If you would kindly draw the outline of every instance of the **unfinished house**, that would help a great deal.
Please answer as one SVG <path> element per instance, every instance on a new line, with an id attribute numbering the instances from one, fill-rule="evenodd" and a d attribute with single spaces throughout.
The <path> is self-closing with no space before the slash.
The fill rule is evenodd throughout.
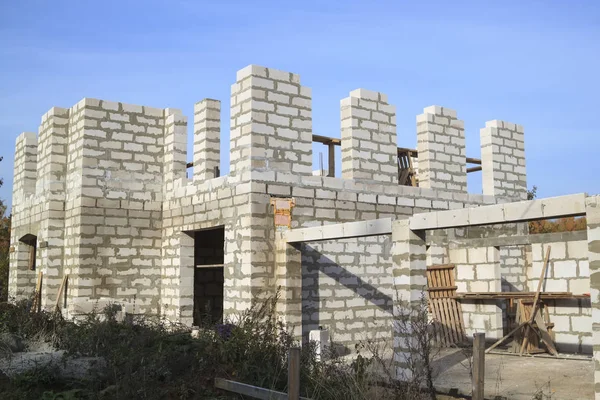
<path id="1" fill-rule="evenodd" d="M 359 340 L 377 338 L 395 347 L 398 370 L 402 371 L 403 339 L 393 329 L 394 308 L 404 300 L 415 302 L 428 292 L 431 317 L 440 323 L 440 342 L 453 344 L 476 332 L 484 332 L 489 340 L 499 339 L 526 320 L 536 306 L 532 295 L 540 286 L 543 324 L 558 352 L 590 353 L 600 345 L 600 335 L 593 336 L 592 309 L 599 307 L 597 272 L 600 268 L 600 198 L 583 194 L 527 202 L 523 127 L 507 121 L 489 120 L 481 130 L 481 158 L 466 158 L 464 125 L 455 110 L 437 106 L 426 107 L 416 119 L 417 149 L 398 148 L 396 131 L 395 108 L 384 93 L 355 89 L 341 103 L 341 139 L 313 134 L 310 91 L 296 74 L 252 65 L 240 70 L 231 89 L 230 174 L 219 176 L 221 103 L 207 98 L 194 105 L 193 154 L 187 156 L 188 120 L 178 109 L 148 107 L 86 98 L 70 108 L 54 107 L 43 116 L 38 134 L 25 132 L 16 138 L 10 288 L 14 298 L 37 294 L 42 309 L 60 308 L 67 317 L 90 310 L 94 304 L 121 303 L 129 313 L 160 316 L 187 324 L 216 323 L 250 307 L 256 300 L 280 291 L 279 313 L 305 339 L 314 330 L 327 330 L 334 341 L 350 351 Z M 588 231 L 529 236 L 526 221 L 565 216 L 587 216 Z M 313 146 L 328 146 L 329 166 L 326 174 L 313 175 Z M 467 173 L 481 170 L 484 194 L 467 193 Z M 525 344 L 526 352 L 547 351 L 546 342 L 533 336 Z M 341 174 L 335 174 L 335 146 L 341 146 Z"/>

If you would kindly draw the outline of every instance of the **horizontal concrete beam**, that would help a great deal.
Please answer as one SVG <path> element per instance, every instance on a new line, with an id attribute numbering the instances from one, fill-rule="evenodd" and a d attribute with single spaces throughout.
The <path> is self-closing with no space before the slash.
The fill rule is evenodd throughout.
<path id="1" fill-rule="evenodd" d="M 572 195 L 494 205 L 417 214 L 409 218 L 410 230 L 421 230 L 451 228 L 480 225 L 486 225 L 521 222 L 543 219 L 585 215 L 585 202 L 586 194 L 582 193 Z"/>
<path id="2" fill-rule="evenodd" d="M 286 243 L 295 243 L 315 241 L 342 239 L 371 236 L 391 234 L 392 230 L 392 218 L 380 219 L 327 225 L 305 228 L 291 230 L 286 232 Z"/>
<path id="3" fill-rule="evenodd" d="M 574 241 L 587 240 L 587 230 L 571 231 L 550 233 L 509 236 L 478 238 L 454 239 L 449 241 L 449 245 L 453 248 L 473 248 L 498 246 L 500 247 L 526 245 L 538 243 L 569 242 Z M 436 244 L 435 242 L 431 241 L 431 244 Z M 429 246 L 430 241 L 426 242 Z"/>

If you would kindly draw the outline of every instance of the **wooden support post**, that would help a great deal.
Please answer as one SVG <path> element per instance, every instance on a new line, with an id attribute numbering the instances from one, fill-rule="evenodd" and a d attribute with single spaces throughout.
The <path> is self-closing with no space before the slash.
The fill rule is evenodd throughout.
<path id="1" fill-rule="evenodd" d="M 289 348 L 288 357 L 288 400 L 300 400 L 300 351 L 301 351 L 299 347 Z"/>
<path id="2" fill-rule="evenodd" d="M 335 145 L 333 142 L 329 142 L 328 145 L 328 176 L 331 177 L 335 177 Z"/>
<path id="3" fill-rule="evenodd" d="M 484 386 L 485 364 L 485 333 L 474 333 L 473 350 L 473 360 L 472 383 L 472 400 L 484 400 Z"/>

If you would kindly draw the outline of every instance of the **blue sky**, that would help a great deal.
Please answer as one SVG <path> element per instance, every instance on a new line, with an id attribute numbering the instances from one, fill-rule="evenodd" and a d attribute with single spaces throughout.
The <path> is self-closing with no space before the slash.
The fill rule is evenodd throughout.
<path id="1" fill-rule="evenodd" d="M 479 157 L 479 130 L 487 120 L 498 119 L 524 124 L 529 186 L 537 185 L 542 197 L 581 192 L 600 193 L 600 121 L 597 116 L 600 105 L 600 3 L 596 1 L 472 1 L 318 1 L 289 2 L 231 1 L 208 2 L 196 1 L 14 1 L 0 0 L 0 156 L 0 176 L 6 179 L 0 197 L 10 202 L 14 141 L 21 131 L 37 131 L 41 115 L 53 106 L 70 107 L 85 96 L 158 107 L 180 107 L 188 117 L 191 136 L 194 103 L 206 97 L 222 100 L 222 166 L 228 172 L 229 93 L 236 71 L 251 63 L 298 73 L 303 84 L 313 89 L 313 129 L 316 134 L 340 137 L 339 101 L 356 87 L 384 92 L 397 107 L 398 145 L 413 148 L 416 144 L 415 117 L 424 107 L 435 104 L 455 109 L 465 122 L 468 156 Z M 481 174 L 469 175 L 469 192 L 481 193 Z"/>

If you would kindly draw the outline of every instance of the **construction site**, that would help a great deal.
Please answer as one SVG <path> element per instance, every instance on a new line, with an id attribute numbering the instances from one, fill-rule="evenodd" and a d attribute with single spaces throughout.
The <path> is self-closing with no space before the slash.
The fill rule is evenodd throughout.
<path id="1" fill-rule="evenodd" d="M 418 304 L 424 295 L 441 354 L 434 363 L 439 373 L 435 383 L 439 390 L 470 395 L 472 379 L 460 365 L 465 359 L 459 348 L 478 334 L 485 334 L 486 368 L 486 398 L 496 394 L 509 398 L 531 398 L 537 386 L 551 382 L 555 399 L 600 399 L 600 197 L 582 193 L 528 201 L 524 126 L 498 119 L 480 123 L 480 153 L 467 158 L 464 123 L 455 109 L 429 105 L 416 118 L 417 149 L 398 147 L 395 107 L 384 93 L 363 89 L 352 90 L 340 103 L 341 132 L 338 138 L 313 133 L 311 92 L 294 73 L 252 65 L 240 70 L 231 88 L 229 174 L 221 176 L 221 101 L 206 98 L 195 104 L 193 119 L 193 154 L 188 154 L 188 119 L 181 111 L 86 98 L 69 108 L 54 107 L 42 116 L 38 132 L 24 132 L 16 139 L 10 260 L 9 292 L 13 299 L 33 297 L 36 310 L 59 310 L 66 319 L 76 319 L 100 305 L 118 304 L 125 315 L 160 317 L 192 328 L 207 323 L 220 323 L 267 297 L 278 293 L 277 314 L 303 343 L 313 340 L 351 358 L 358 343 L 371 338 L 388 346 L 398 380 L 407 374 L 413 336 L 394 327 L 396 310 Z M 587 231 L 530 234 L 529 221 L 585 216 Z M 482 194 L 467 192 L 467 174 L 478 172 L 482 178 Z M 313 153 L 317 148 L 328 155 L 325 167 L 314 170 Z M 341 171 L 336 171 L 335 149 L 341 147 Z M 504 365 L 505 373 L 501 390 L 496 366 Z"/>

